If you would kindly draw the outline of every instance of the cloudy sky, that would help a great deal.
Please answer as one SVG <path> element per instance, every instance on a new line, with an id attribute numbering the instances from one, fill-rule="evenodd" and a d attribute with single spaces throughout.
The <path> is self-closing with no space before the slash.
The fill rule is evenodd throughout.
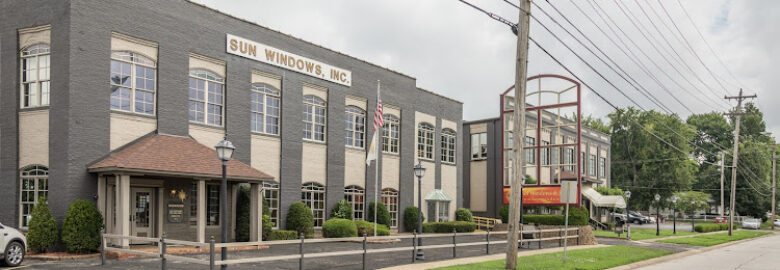
<path id="1" fill-rule="evenodd" d="M 646 109 L 669 110 L 684 118 L 693 113 L 723 111 L 737 103 L 723 100 L 725 94 L 736 95 L 739 88 L 758 95 L 757 105 L 764 112 L 768 129 L 780 136 L 780 107 L 772 104 L 780 99 L 780 93 L 773 88 L 780 83 L 780 73 L 775 69 L 780 59 L 780 47 L 775 43 L 780 35 L 779 21 L 780 1 L 686 0 L 663 0 L 621 1 L 619 6 L 615 1 L 550 1 L 598 47 L 593 46 L 559 15 L 547 1 L 536 0 L 531 12 L 542 24 L 531 20 L 531 36 L 589 85 L 614 104 L 622 107 L 633 104 L 617 88 Z M 415 77 L 419 86 L 464 101 L 464 120 L 474 120 L 498 115 L 498 95 L 514 83 L 516 39 L 508 27 L 455 0 L 352 0 L 311 1 L 297 0 L 276 1 L 260 0 L 195 0 L 201 3 L 230 14 Z M 531 43 L 529 54 L 529 75 L 548 73 L 571 75 Z M 518 10 L 500 0 L 470 0 L 475 4 L 511 21 L 517 21 Z M 584 89 L 583 113 L 603 117 L 613 110 L 589 89 Z M 602 62 L 542 12 L 547 12 L 606 62 Z M 553 37 L 541 24 L 549 28 L 594 68 L 588 66 Z M 661 108 L 638 90 L 646 90 Z M 690 15 L 691 21 L 686 17 L 681 4 Z M 715 53 L 708 48 L 705 38 Z"/>

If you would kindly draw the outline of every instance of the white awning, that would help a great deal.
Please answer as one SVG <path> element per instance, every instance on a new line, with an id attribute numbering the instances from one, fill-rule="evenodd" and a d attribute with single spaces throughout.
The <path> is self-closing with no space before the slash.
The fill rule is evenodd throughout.
<path id="1" fill-rule="evenodd" d="M 584 186 L 582 188 L 582 195 L 588 199 L 593 205 L 597 207 L 616 208 L 626 208 L 626 204 L 624 199 L 622 196 L 614 195 L 602 195 L 598 192 L 590 187 Z"/>
<path id="2" fill-rule="evenodd" d="M 433 191 L 428 194 L 425 198 L 426 201 L 451 201 L 451 198 L 444 193 L 441 189 L 434 189 Z"/>

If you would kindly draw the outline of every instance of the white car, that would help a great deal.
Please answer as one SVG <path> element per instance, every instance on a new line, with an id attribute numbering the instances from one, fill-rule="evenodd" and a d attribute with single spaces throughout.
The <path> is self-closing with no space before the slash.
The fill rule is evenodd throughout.
<path id="1" fill-rule="evenodd" d="M 0 264 L 12 267 L 20 265 L 24 259 L 26 248 L 26 240 L 25 236 L 15 229 L 2 224 L 0 224 L 0 252 Z"/>
<path id="2" fill-rule="evenodd" d="M 656 217 L 654 216 L 648 216 L 649 223 L 656 223 Z"/>
<path id="3" fill-rule="evenodd" d="M 777 226 L 780 226 L 780 219 L 776 219 L 774 220 L 774 224 L 777 228 Z"/>
<path id="4" fill-rule="evenodd" d="M 746 229 L 760 229 L 761 223 L 761 219 L 758 219 L 752 218 L 750 219 L 745 219 L 742 223 L 742 227 Z"/>

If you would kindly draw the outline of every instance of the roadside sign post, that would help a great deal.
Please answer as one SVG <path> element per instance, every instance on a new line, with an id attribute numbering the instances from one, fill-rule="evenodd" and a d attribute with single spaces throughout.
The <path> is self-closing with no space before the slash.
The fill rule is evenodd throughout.
<path id="1" fill-rule="evenodd" d="M 577 198 L 576 193 L 572 194 L 571 192 L 572 190 L 577 191 L 577 181 L 562 181 L 561 190 L 561 203 L 565 203 L 565 212 L 564 237 L 563 241 L 564 243 L 563 262 L 566 262 L 567 249 L 568 241 L 568 233 L 569 211 L 569 204 L 577 202 Z"/>

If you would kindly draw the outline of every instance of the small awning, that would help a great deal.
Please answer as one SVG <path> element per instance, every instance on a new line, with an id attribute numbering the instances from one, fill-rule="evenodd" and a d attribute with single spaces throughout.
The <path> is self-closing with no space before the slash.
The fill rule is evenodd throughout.
<path id="1" fill-rule="evenodd" d="M 622 196 L 614 195 L 603 195 L 598 192 L 592 188 L 587 186 L 582 186 L 582 195 L 588 199 L 593 205 L 597 207 L 614 208 L 626 208 L 626 204 L 624 199 Z"/>
<path id="2" fill-rule="evenodd" d="M 97 161 L 88 167 L 88 172 L 95 173 L 122 173 L 191 178 L 198 178 L 221 179 L 222 169 L 222 161 L 218 159 L 215 149 L 199 143 L 195 139 L 188 137 L 160 134 L 151 134 L 112 152 L 107 156 Z M 237 160 L 233 159 L 227 162 L 227 179 L 234 181 L 248 181 L 257 182 L 267 180 L 273 180 L 273 177 Z"/>
<path id="3" fill-rule="evenodd" d="M 445 194 L 442 190 L 438 189 L 434 189 L 433 191 L 428 194 L 425 198 L 426 201 L 451 201 L 451 198 Z"/>

